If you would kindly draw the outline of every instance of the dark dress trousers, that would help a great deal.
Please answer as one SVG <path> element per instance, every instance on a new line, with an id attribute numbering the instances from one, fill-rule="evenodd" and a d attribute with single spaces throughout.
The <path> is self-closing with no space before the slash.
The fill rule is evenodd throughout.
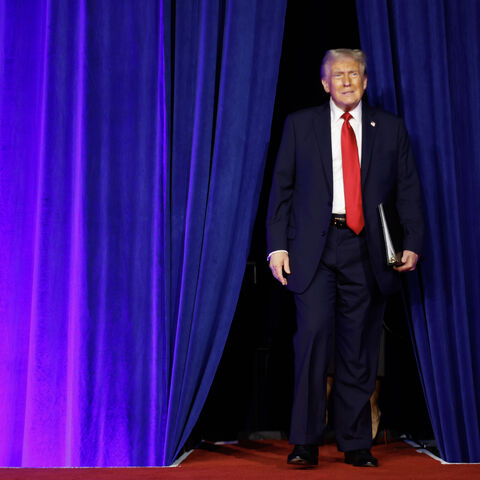
<path id="1" fill-rule="evenodd" d="M 369 398 L 374 389 L 385 297 L 400 288 L 400 275 L 386 264 L 386 256 L 377 205 L 383 203 L 395 221 L 400 223 L 403 234 L 403 249 L 421 254 L 423 237 L 422 194 L 404 122 L 392 114 L 370 107 L 363 101 L 362 123 L 361 183 L 365 229 L 357 236 L 349 229 L 338 229 L 330 225 L 332 210 L 333 186 L 331 132 L 329 104 L 297 112 L 287 117 L 276 163 L 270 197 L 267 222 L 267 251 L 288 250 L 291 272 L 288 278 L 288 288 L 294 293 L 297 311 L 297 328 L 294 339 L 295 361 L 295 394 L 290 435 L 291 444 L 322 444 L 325 424 L 326 372 L 330 353 L 329 348 L 331 336 L 335 330 L 334 420 L 338 446 L 343 451 L 371 447 L 371 424 Z"/>

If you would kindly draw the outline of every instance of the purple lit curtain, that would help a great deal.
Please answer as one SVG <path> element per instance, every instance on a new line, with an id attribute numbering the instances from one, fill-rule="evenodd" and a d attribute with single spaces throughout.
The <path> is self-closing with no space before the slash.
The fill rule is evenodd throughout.
<path id="1" fill-rule="evenodd" d="M 426 214 L 428 229 L 424 260 L 419 266 L 420 275 L 410 277 L 412 328 L 420 374 L 436 440 L 443 459 L 452 462 L 480 462 L 480 258 L 478 246 L 480 241 L 480 137 L 477 132 L 480 121 L 480 96 L 476 80 L 480 75 L 480 3 L 475 0 L 407 0 L 399 2 L 386 0 L 356 0 L 362 45 L 367 54 L 369 79 L 368 94 L 370 100 L 392 111 L 398 111 L 406 120 L 424 189 Z"/>
<path id="2" fill-rule="evenodd" d="M 241 284 L 260 189 L 271 120 L 282 37 L 286 0 L 241 0 L 176 2 L 172 0 L 96 0 L 0 2 L 0 466 L 118 466 L 171 464 L 188 437 L 201 410 L 222 353 Z"/>

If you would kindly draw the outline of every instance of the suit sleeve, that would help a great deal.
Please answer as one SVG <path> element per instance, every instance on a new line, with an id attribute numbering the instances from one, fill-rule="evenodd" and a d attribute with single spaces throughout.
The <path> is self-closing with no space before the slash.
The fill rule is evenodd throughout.
<path id="1" fill-rule="evenodd" d="M 420 255 L 422 254 L 424 232 L 423 203 L 421 188 L 408 135 L 403 121 L 401 121 L 398 131 L 398 143 L 399 147 L 398 152 L 398 178 L 396 204 L 396 208 L 399 215 L 403 230 L 403 246 L 404 250 L 410 250 Z"/>
<path id="2" fill-rule="evenodd" d="M 287 230 L 290 214 L 294 190 L 295 176 L 295 133 L 292 119 L 290 116 L 286 118 L 273 176 L 268 208 L 267 219 L 267 247 L 269 252 L 277 250 L 288 250 L 287 245 Z"/>

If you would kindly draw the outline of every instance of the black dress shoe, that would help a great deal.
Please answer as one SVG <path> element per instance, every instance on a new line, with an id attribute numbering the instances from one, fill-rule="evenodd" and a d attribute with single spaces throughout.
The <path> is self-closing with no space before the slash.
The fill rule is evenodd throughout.
<path id="1" fill-rule="evenodd" d="M 316 445 L 306 444 L 308 445 L 295 445 L 293 451 L 288 455 L 287 462 L 289 464 L 295 465 L 312 466 L 318 464 L 318 446 Z"/>
<path id="2" fill-rule="evenodd" d="M 345 463 L 360 467 L 378 467 L 378 460 L 370 454 L 370 450 L 366 449 L 360 449 L 358 450 L 354 450 L 345 452 Z"/>

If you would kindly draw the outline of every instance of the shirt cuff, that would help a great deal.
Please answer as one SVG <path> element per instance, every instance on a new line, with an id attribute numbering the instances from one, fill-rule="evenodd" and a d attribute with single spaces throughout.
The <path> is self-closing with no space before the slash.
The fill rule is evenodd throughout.
<path id="1" fill-rule="evenodd" d="M 272 255 L 276 253 L 282 252 L 287 253 L 288 256 L 288 251 L 286 250 L 276 250 L 271 252 L 270 252 L 267 257 L 267 261 L 269 261 Z"/>

